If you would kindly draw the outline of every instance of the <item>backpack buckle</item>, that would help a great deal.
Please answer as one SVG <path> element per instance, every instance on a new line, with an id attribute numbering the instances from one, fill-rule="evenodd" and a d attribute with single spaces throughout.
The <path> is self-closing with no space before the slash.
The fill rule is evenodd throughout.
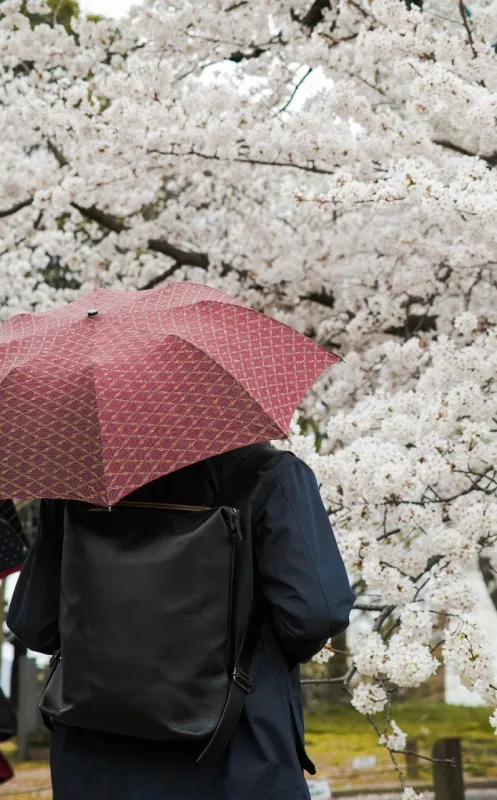
<path id="1" fill-rule="evenodd" d="M 238 667 L 235 667 L 232 677 L 234 683 L 242 689 L 247 694 L 251 692 L 252 688 L 252 682 L 249 676 Z"/>
<path id="2" fill-rule="evenodd" d="M 52 655 L 49 662 L 49 667 L 52 667 L 57 663 L 61 656 L 61 651 L 62 650 L 58 649 Z"/>

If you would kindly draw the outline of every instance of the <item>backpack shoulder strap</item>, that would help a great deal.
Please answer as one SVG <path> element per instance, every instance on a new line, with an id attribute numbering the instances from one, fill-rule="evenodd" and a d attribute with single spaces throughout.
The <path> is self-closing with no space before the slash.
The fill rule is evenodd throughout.
<path id="1" fill-rule="evenodd" d="M 197 763 L 212 764 L 218 761 L 227 746 L 236 726 L 243 707 L 246 696 L 252 689 L 252 681 L 250 677 L 250 672 L 252 661 L 263 620 L 263 604 L 260 598 L 256 598 L 251 609 L 245 631 L 236 657 L 231 679 L 231 683 L 224 709 L 217 726 L 208 743 L 197 759 Z M 240 485 L 249 484 L 258 473 L 260 468 L 270 462 L 279 452 L 269 445 L 265 445 L 255 449 L 244 458 L 236 467 L 226 483 L 231 488 L 234 482 Z M 219 495 L 227 488 L 223 487 Z"/>
<path id="2" fill-rule="evenodd" d="M 260 631 L 263 617 L 263 607 L 260 600 L 256 600 L 252 607 L 243 639 L 236 659 L 226 703 L 217 726 L 208 743 L 197 759 L 197 764 L 213 764 L 218 761 L 229 742 L 234 731 L 241 713 L 246 697 L 252 691 L 252 681 L 249 675 L 252 661 Z"/>
<path id="3" fill-rule="evenodd" d="M 236 491 L 242 493 L 243 489 L 255 486 L 260 470 L 274 459 L 280 457 L 280 452 L 270 444 L 265 443 L 263 444 L 255 445 L 235 466 L 231 473 L 217 492 L 214 499 L 213 505 L 223 504 L 222 499 L 229 492 Z"/>

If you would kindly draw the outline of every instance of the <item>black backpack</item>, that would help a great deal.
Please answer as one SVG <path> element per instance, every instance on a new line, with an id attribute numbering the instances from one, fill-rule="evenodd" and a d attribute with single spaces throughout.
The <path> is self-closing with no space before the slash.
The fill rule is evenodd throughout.
<path id="1" fill-rule="evenodd" d="M 252 546 L 242 533 L 239 510 L 223 504 L 213 508 L 127 501 L 118 502 L 111 510 L 71 500 L 65 506 L 60 618 L 61 649 L 53 659 L 53 667 L 40 706 L 43 716 L 51 721 L 93 730 L 166 741 L 198 742 L 201 762 L 214 762 L 220 757 L 236 725 L 246 694 L 251 691 L 250 666 L 263 615 L 261 600 L 254 601 L 248 620 L 237 620 L 233 595 L 245 564 L 253 564 L 243 549 Z M 239 487 L 255 486 L 260 468 L 278 451 L 261 445 L 233 471 Z M 242 636 L 234 636 L 243 627 Z"/>

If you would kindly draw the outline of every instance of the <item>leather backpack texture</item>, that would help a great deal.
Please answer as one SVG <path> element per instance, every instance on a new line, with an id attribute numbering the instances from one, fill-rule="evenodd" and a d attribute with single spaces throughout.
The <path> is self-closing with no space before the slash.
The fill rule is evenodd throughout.
<path id="1" fill-rule="evenodd" d="M 49 721 L 100 731 L 166 741 L 199 742 L 199 761 L 215 761 L 220 757 L 236 725 L 246 695 L 251 689 L 250 666 L 261 624 L 262 608 L 255 601 L 240 644 L 235 650 L 235 631 L 241 620 L 235 620 L 233 597 L 241 561 L 238 551 L 245 546 L 237 509 L 224 505 L 213 508 L 124 501 L 108 509 L 70 500 L 65 507 L 59 626 L 61 649 L 53 658 L 53 667 L 39 708 Z M 268 450 L 242 464 L 240 479 L 247 481 L 268 458 Z"/>

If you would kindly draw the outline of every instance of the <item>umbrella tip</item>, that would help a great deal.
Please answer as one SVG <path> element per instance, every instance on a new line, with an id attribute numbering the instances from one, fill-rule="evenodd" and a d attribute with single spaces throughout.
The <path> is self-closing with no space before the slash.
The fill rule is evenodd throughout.
<path id="1" fill-rule="evenodd" d="M 87 311 L 87 314 L 88 318 L 92 318 L 98 315 L 98 310 L 96 309 L 91 309 Z"/>

